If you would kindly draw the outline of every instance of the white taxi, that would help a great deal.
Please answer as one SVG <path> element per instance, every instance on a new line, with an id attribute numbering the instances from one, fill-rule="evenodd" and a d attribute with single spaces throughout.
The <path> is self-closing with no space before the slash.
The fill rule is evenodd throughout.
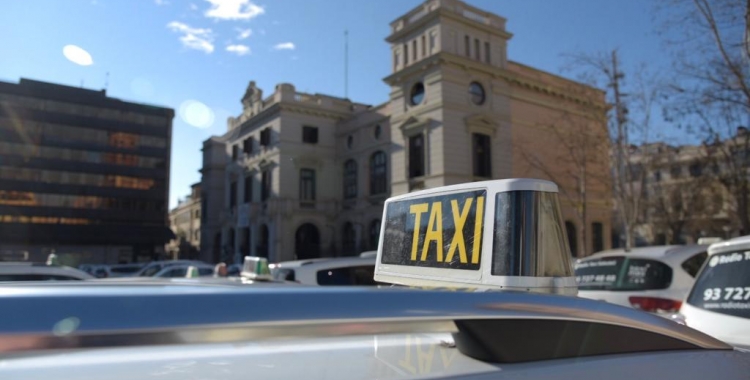
<path id="1" fill-rule="evenodd" d="M 575 267 L 575 273 L 580 297 L 601 300 L 650 312 L 663 314 L 676 312 L 695 281 L 695 277 L 707 256 L 707 245 L 688 245 L 684 246 L 657 246 L 636 248 L 626 253 L 622 248 L 601 252 L 577 261 Z"/>
<path id="2" fill-rule="evenodd" d="M 386 203 L 374 279 L 403 286 L 389 288 L 280 286 L 259 282 L 249 286 L 203 286 L 198 283 L 153 284 L 133 282 L 107 286 L 0 285 L 0 379 L 56 379 L 103 378 L 118 380 L 138 378 L 179 379 L 304 379 L 315 380 L 456 378 L 461 379 L 525 378 L 530 379 L 629 379 L 640 378 L 681 379 L 702 378 L 745 379 L 750 369 L 750 355 L 701 332 L 648 313 L 603 302 L 574 297 L 576 289 L 557 198 L 557 188 L 553 183 L 535 180 L 498 180 L 432 189 L 389 199 Z M 246 258 L 242 274 L 270 279 L 267 262 L 259 258 Z M 426 290 L 412 287 L 442 288 Z"/>
<path id="3" fill-rule="evenodd" d="M 750 347 L 750 236 L 744 236 L 727 241 L 711 245 L 708 250 L 709 257 L 699 274 L 692 289 L 680 309 L 678 318 L 691 327 L 706 333 L 724 341 L 741 346 Z"/>

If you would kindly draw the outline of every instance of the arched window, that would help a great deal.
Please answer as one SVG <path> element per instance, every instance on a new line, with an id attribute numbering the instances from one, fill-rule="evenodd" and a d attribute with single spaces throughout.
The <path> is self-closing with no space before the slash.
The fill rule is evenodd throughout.
<path id="1" fill-rule="evenodd" d="M 387 161 L 386 154 L 382 151 L 378 151 L 373 153 L 370 159 L 370 194 L 372 195 L 383 194 L 387 192 Z"/>
<path id="2" fill-rule="evenodd" d="M 375 219 L 370 222 L 369 228 L 369 245 L 371 250 L 377 250 L 380 236 L 380 231 L 381 223 L 379 219 Z"/>
<path id="3" fill-rule="evenodd" d="M 344 162 L 344 169 L 343 184 L 344 188 L 343 190 L 345 199 L 349 199 L 356 198 L 358 189 L 357 188 L 357 164 L 355 160 L 351 159 Z"/>
<path id="4" fill-rule="evenodd" d="M 318 228 L 314 225 L 310 223 L 305 223 L 298 228 L 295 235 L 295 252 L 297 259 L 301 260 L 306 259 L 320 258 L 320 236 Z"/>
<path id="5" fill-rule="evenodd" d="M 565 221 L 565 226 L 569 245 L 571 254 L 574 257 L 578 257 L 577 243 L 577 239 L 576 228 L 574 223 L 570 221 Z"/>
<path id="6" fill-rule="evenodd" d="M 353 224 L 350 222 L 346 222 L 343 227 L 342 235 L 342 254 L 345 256 L 350 256 L 356 254 L 356 236 Z"/>

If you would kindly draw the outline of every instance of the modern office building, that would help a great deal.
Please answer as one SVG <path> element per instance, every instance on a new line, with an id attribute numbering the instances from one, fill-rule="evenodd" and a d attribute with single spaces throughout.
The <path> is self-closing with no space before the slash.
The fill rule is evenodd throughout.
<path id="1" fill-rule="evenodd" d="M 512 36 L 505 28 L 506 19 L 455 0 L 429 0 L 391 23 L 387 41 L 390 45 L 392 74 L 383 79 L 389 88 L 387 102 L 372 106 L 332 96 L 298 92 L 292 84 L 279 84 L 267 98 L 252 80 L 241 100 L 243 112 L 228 122 L 228 131 L 203 142 L 202 195 L 203 209 L 201 253 L 205 260 L 236 260 L 244 255 L 265 256 L 274 261 L 354 254 L 377 247 L 384 199 L 418 189 L 482 180 L 517 177 L 550 178 L 553 172 L 559 185 L 570 194 L 577 191 L 570 161 L 559 159 L 567 150 L 549 127 L 565 120 L 573 127 L 559 130 L 565 135 L 598 134 L 603 146 L 589 155 L 591 175 L 607 176 L 608 170 L 604 92 L 509 60 L 506 47 Z M 561 198 L 574 255 L 610 247 L 611 193 L 605 185 L 588 188 L 588 211 L 585 221 L 575 217 L 577 205 L 568 197 Z M 591 226 L 587 242 L 577 242 L 582 222 Z"/>
<path id="2" fill-rule="evenodd" d="M 63 263 L 74 265 L 81 263 L 112 263 L 151 259 L 163 256 L 165 243 L 173 237 L 168 227 L 167 208 L 173 109 L 128 102 L 108 97 L 105 90 L 97 91 L 24 79 L 17 83 L 0 82 L 0 259 L 43 261 L 49 253 L 55 252 Z"/>

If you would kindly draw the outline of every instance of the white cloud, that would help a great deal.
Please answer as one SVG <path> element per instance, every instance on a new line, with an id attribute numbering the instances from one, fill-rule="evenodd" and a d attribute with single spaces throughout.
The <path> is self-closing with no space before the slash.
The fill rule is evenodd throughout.
<path id="1" fill-rule="evenodd" d="M 252 35 L 252 30 L 248 28 L 248 29 L 237 28 L 235 29 L 238 33 L 237 39 L 240 40 L 246 39 Z"/>
<path id="2" fill-rule="evenodd" d="M 273 49 L 276 50 L 293 50 L 296 48 L 295 47 L 294 43 L 290 42 L 286 42 L 284 43 L 280 43 L 274 46 Z"/>
<path id="3" fill-rule="evenodd" d="M 211 6 L 205 13 L 205 17 L 213 18 L 219 20 L 249 20 L 265 13 L 264 8 L 255 4 L 250 0 L 205 0 L 211 4 Z"/>
<path id="4" fill-rule="evenodd" d="M 198 10 L 198 6 L 196 4 L 192 3 L 189 4 L 189 9 L 192 11 Z"/>
<path id="5" fill-rule="evenodd" d="M 233 45 L 229 45 L 226 47 L 226 51 L 233 53 L 239 56 L 247 55 L 251 53 L 250 49 L 248 46 L 240 44 L 235 44 Z"/>
<path id="6" fill-rule="evenodd" d="M 214 35 L 211 29 L 193 28 L 181 22 L 174 21 L 167 24 L 167 28 L 175 32 L 182 33 L 182 35 L 179 39 L 184 46 L 188 48 L 202 51 L 208 54 L 213 52 L 214 48 Z"/>
<path id="7" fill-rule="evenodd" d="M 154 0 L 156 4 L 157 5 L 161 6 L 163 5 L 167 5 L 171 3 L 167 0 Z"/>

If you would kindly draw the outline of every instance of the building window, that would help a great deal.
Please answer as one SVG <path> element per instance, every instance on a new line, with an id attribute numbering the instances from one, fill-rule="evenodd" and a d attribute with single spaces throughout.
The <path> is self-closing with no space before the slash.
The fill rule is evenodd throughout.
<path id="1" fill-rule="evenodd" d="M 421 104 L 424 99 L 425 92 L 425 88 L 422 82 L 416 82 L 412 87 L 410 94 L 410 102 L 413 106 Z"/>
<path id="2" fill-rule="evenodd" d="M 425 175 L 424 144 L 424 136 L 421 134 L 410 136 L 409 141 L 409 178 L 421 177 Z"/>
<path id="3" fill-rule="evenodd" d="M 260 145 L 267 147 L 270 146 L 271 141 L 271 137 L 270 135 L 271 129 L 269 128 L 264 128 L 260 133 Z"/>
<path id="4" fill-rule="evenodd" d="M 252 137 L 249 137 L 243 141 L 243 149 L 244 153 L 248 155 L 252 154 L 254 141 Z"/>
<path id="5" fill-rule="evenodd" d="M 570 221 L 565 221 L 565 226 L 570 250 L 572 257 L 578 257 L 577 241 L 577 237 L 576 228 L 574 223 Z"/>
<path id="6" fill-rule="evenodd" d="M 302 140 L 305 144 L 306 143 L 314 144 L 318 142 L 318 129 L 317 127 L 307 126 L 303 126 L 302 129 Z"/>
<path id="7" fill-rule="evenodd" d="M 244 184 L 244 203 L 251 203 L 252 201 L 253 175 L 249 175 L 245 177 Z"/>
<path id="8" fill-rule="evenodd" d="M 421 40 L 421 48 L 422 58 L 424 58 L 427 56 L 426 45 L 426 36 L 424 35 L 422 35 Z"/>
<path id="9" fill-rule="evenodd" d="M 477 61 L 481 60 L 480 56 L 481 52 L 480 47 L 480 43 L 479 39 L 474 39 L 474 46 L 475 58 Z"/>
<path id="10" fill-rule="evenodd" d="M 342 246 L 343 255 L 348 256 L 354 255 L 356 250 L 356 237 L 354 227 L 351 222 L 346 222 L 343 227 Z"/>
<path id="11" fill-rule="evenodd" d="M 593 252 L 595 253 L 604 250 L 603 231 L 603 224 L 599 222 L 593 222 L 592 225 L 592 234 Z"/>
<path id="12" fill-rule="evenodd" d="M 474 176 L 479 177 L 492 178 L 491 161 L 491 137 L 488 135 L 477 133 L 472 133 L 473 143 L 473 172 Z"/>
<path id="13" fill-rule="evenodd" d="M 409 61 L 409 56 L 408 51 L 409 53 L 408 47 L 408 43 L 406 43 L 403 45 L 404 53 L 404 66 L 408 65 Z"/>
<path id="14" fill-rule="evenodd" d="M 657 170 L 657 171 L 654 172 L 654 181 L 656 182 L 660 182 L 661 180 L 661 172 Z"/>
<path id="15" fill-rule="evenodd" d="M 269 198 L 271 194 L 271 184 L 272 180 L 271 175 L 271 169 L 267 169 L 262 172 L 261 177 L 261 202 L 265 202 Z"/>
<path id="16" fill-rule="evenodd" d="M 689 166 L 689 172 L 692 178 L 693 177 L 698 177 L 702 175 L 702 171 L 703 167 L 700 163 L 694 163 Z"/>
<path id="17" fill-rule="evenodd" d="M 346 141 L 346 145 L 347 149 L 351 150 L 353 147 L 353 142 L 354 139 L 352 135 L 348 135 Z"/>
<path id="18" fill-rule="evenodd" d="M 467 35 L 465 35 L 465 39 L 464 43 L 465 49 L 465 53 L 466 57 L 471 57 L 470 52 L 470 37 Z"/>
<path id="19" fill-rule="evenodd" d="M 377 250 L 380 236 L 380 230 L 381 224 L 380 220 L 376 219 L 370 222 L 369 229 L 369 246 L 371 250 Z"/>
<path id="20" fill-rule="evenodd" d="M 434 53 L 436 40 L 436 35 L 433 31 L 431 34 L 430 32 L 430 46 L 429 46 L 431 54 L 432 53 Z"/>
<path id="21" fill-rule="evenodd" d="M 378 124 L 374 127 L 374 131 L 373 133 L 376 140 L 380 140 L 380 138 L 382 134 L 382 128 L 380 124 Z"/>
<path id="22" fill-rule="evenodd" d="M 230 190 L 229 188 L 230 193 L 229 196 L 230 208 L 234 208 L 236 206 L 237 198 L 237 182 L 233 180 L 230 184 Z"/>
<path id="23" fill-rule="evenodd" d="M 346 161 L 344 165 L 344 198 L 349 199 L 356 198 L 358 190 L 357 187 L 357 164 L 355 160 L 351 159 Z"/>
<path id="24" fill-rule="evenodd" d="M 232 149 L 231 153 L 232 161 L 237 161 L 239 156 L 239 146 L 237 145 L 232 145 Z"/>
<path id="25" fill-rule="evenodd" d="M 394 67 L 394 71 L 397 70 L 399 63 L 399 53 L 398 51 L 394 51 L 394 59 L 393 63 Z"/>
<path id="26" fill-rule="evenodd" d="M 384 194 L 387 190 L 387 162 L 386 155 L 382 150 L 377 152 L 373 153 L 370 159 L 370 195 Z"/>
<path id="27" fill-rule="evenodd" d="M 412 61 L 416 62 L 417 58 L 417 41 L 416 39 L 412 41 Z"/>
<path id="28" fill-rule="evenodd" d="M 308 143 L 314 144 L 318 142 L 318 129 L 317 127 L 307 126 L 303 126 L 303 134 L 302 138 L 303 142 Z"/>
<path id="29" fill-rule="evenodd" d="M 682 168 L 680 165 L 673 165 L 670 169 L 670 176 L 673 178 L 678 178 L 681 176 Z"/>
<path id="30" fill-rule="evenodd" d="M 315 171 L 312 169 L 300 169 L 300 183 L 299 188 L 301 201 L 315 201 L 316 197 L 316 191 Z"/>
<path id="31" fill-rule="evenodd" d="M 491 57 L 490 44 L 489 42 L 485 42 L 484 44 L 485 60 L 486 63 L 491 63 Z"/>
<path id="32" fill-rule="evenodd" d="M 469 87 L 469 92 L 471 99 L 472 103 L 476 105 L 482 105 L 485 101 L 486 97 L 484 88 L 480 83 L 476 82 L 472 82 Z"/>

